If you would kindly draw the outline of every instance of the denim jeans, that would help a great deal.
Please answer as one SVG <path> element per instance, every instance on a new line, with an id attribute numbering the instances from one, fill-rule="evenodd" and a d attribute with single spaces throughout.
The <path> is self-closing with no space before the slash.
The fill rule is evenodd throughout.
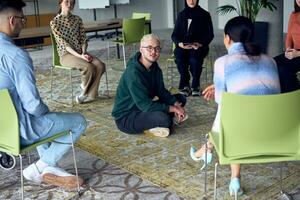
<path id="1" fill-rule="evenodd" d="M 69 130 L 73 133 L 73 142 L 76 142 L 79 138 L 81 134 L 85 131 L 86 127 L 86 120 L 81 114 L 77 113 L 52 112 L 52 113 L 47 114 L 47 117 L 51 119 L 54 123 L 50 130 L 49 130 L 47 134 L 40 138 L 40 140 L 51 137 L 61 132 Z M 43 144 L 37 147 L 37 150 L 41 160 L 51 166 L 56 166 L 58 162 L 63 156 L 71 147 L 70 145 L 71 141 L 70 135 L 66 135 L 54 140 L 57 142 L 51 142 Z M 26 141 L 22 141 L 23 144 L 26 144 Z"/>

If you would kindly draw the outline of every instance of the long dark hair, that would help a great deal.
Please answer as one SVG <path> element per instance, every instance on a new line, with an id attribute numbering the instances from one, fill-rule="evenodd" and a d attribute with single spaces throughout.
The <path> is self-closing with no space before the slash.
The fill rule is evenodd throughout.
<path id="1" fill-rule="evenodd" d="M 62 0 L 58 0 L 59 8 L 58 14 L 62 13 L 61 12 L 61 8 L 60 4 L 64 1 Z M 76 2 L 75 1 L 75 0 L 74 1 L 74 6 Z"/>
<path id="2" fill-rule="evenodd" d="M 294 0 L 294 12 L 299 12 L 300 10 L 300 8 L 297 3 L 296 0 Z"/>
<path id="3" fill-rule="evenodd" d="M 247 18 L 243 16 L 239 16 L 233 18 L 227 22 L 224 29 L 224 33 L 228 35 L 232 41 L 237 42 L 241 42 L 243 45 L 247 55 L 253 56 L 257 56 L 261 54 L 261 50 L 259 46 L 254 43 L 253 44 L 254 32 L 254 25 L 249 18 Z"/>

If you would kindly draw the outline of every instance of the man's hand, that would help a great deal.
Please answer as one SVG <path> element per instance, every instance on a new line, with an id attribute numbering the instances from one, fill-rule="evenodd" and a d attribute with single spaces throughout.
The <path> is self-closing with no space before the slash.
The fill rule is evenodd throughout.
<path id="1" fill-rule="evenodd" d="M 174 113 L 176 118 L 177 118 L 177 122 L 179 123 L 183 120 L 186 115 L 186 113 L 184 109 L 181 105 L 182 104 L 178 105 L 179 103 L 180 102 L 176 102 L 173 106 L 171 106 L 169 107 L 169 111 L 170 113 Z M 175 105 L 176 103 L 178 104 L 176 105 Z"/>
<path id="2" fill-rule="evenodd" d="M 215 89 L 214 85 L 213 84 L 209 86 L 204 89 L 202 93 L 203 94 L 203 98 L 208 101 L 212 99 L 214 99 Z"/>

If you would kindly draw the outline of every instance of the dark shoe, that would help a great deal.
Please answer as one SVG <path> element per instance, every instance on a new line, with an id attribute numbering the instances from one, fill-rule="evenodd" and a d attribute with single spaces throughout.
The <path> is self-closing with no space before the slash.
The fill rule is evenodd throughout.
<path id="1" fill-rule="evenodd" d="M 182 89 L 180 89 L 179 93 L 187 97 L 191 94 L 191 91 L 189 87 L 185 87 Z"/>
<path id="2" fill-rule="evenodd" d="M 192 91 L 192 96 L 200 96 L 201 93 L 199 88 L 193 88 Z"/>

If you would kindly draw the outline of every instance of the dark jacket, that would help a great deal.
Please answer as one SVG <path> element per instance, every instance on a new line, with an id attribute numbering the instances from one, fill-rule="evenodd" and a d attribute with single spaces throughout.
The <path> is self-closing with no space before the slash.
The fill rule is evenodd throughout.
<path id="1" fill-rule="evenodd" d="M 208 12 L 200 7 L 201 6 L 197 6 L 193 8 L 186 7 L 183 11 L 179 13 L 171 38 L 176 45 L 177 47 L 179 42 L 188 43 L 197 42 L 207 47 L 212 40 L 214 36 L 213 31 L 212 21 L 209 12 Z M 192 19 L 192 21 L 189 28 L 189 31 L 187 31 L 188 25 L 188 19 Z"/>
<path id="2" fill-rule="evenodd" d="M 163 81 L 163 77 L 162 72 L 157 63 L 158 62 L 153 63 L 149 71 L 138 61 L 141 55 L 139 51 L 137 54 L 128 61 L 126 69 L 123 74 L 121 78 L 117 89 L 114 106 L 112 113 L 112 115 L 116 120 L 120 119 L 135 110 L 139 110 L 143 112 L 152 111 L 158 111 L 169 112 L 169 105 L 173 105 L 176 101 L 175 97 L 171 95 L 169 91 L 165 89 Z M 153 99 L 156 95 L 160 101 L 153 101 Z"/>

